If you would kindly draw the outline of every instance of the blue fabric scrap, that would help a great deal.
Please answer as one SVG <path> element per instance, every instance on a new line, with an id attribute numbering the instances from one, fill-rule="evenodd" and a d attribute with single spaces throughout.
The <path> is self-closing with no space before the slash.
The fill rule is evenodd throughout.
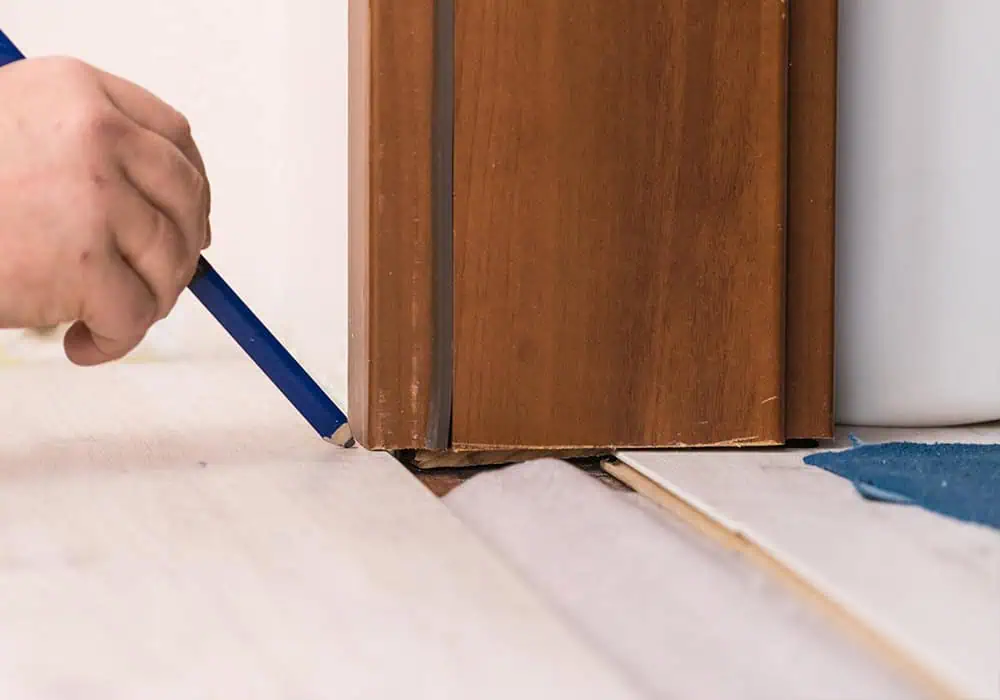
<path id="1" fill-rule="evenodd" d="M 816 453 L 806 457 L 805 462 L 850 480 L 864 498 L 876 501 L 917 506 L 963 521 L 977 523 L 1000 529 L 1000 444 L 927 443 L 893 442 L 880 444 L 863 444 L 846 450 Z"/>

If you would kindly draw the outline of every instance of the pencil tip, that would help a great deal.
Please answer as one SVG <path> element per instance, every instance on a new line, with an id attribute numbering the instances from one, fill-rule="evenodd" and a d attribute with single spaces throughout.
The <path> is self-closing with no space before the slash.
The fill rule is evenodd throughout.
<path id="1" fill-rule="evenodd" d="M 355 442 L 349 423 L 344 423 L 326 440 L 341 447 L 348 448 L 354 446 Z"/>

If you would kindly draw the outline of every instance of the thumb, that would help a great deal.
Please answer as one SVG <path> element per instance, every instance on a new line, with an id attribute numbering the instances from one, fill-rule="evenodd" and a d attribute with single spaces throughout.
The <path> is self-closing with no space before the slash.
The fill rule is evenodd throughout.
<path id="1" fill-rule="evenodd" d="M 67 357 L 72 363 L 81 366 L 93 366 L 121 359 L 134 349 L 141 342 L 142 337 L 128 342 L 113 341 L 95 334 L 81 321 L 77 321 L 69 328 L 64 337 L 64 350 Z"/>

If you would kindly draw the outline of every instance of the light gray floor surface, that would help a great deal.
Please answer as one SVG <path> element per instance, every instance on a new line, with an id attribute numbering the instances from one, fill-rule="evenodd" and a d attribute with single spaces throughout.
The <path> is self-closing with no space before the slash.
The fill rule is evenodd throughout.
<path id="1" fill-rule="evenodd" d="M 763 572 L 672 519 L 638 494 L 613 490 L 564 462 L 548 459 L 476 475 L 443 498 L 450 509 L 499 554 L 562 615 L 567 622 L 639 684 L 649 698 L 828 700 L 885 700 L 922 697 L 914 688 L 891 674 Z"/>

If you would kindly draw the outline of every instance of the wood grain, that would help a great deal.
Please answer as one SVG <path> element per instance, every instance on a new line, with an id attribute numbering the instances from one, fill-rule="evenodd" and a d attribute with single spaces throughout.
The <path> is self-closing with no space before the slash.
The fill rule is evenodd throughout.
<path id="1" fill-rule="evenodd" d="M 433 72 L 433 0 L 350 0 L 350 279 L 349 410 L 353 432 L 361 444 L 371 448 L 426 447 L 432 372 L 432 343 L 431 125 Z"/>
<path id="2" fill-rule="evenodd" d="M 658 3 L 617 0 L 456 0 L 455 313 L 453 445 L 460 448 L 769 443 L 783 440 L 783 292 L 786 83 L 786 4 L 780 0 L 666 0 Z"/>
<path id="3" fill-rule="evenodd" d="M 790 3 L 789 138 L 788 183 L 786 429 L 788 438 L 820 438 L 833 436 L 834 321 L 835 195 L 838 0 L 810 0 Z"/>

